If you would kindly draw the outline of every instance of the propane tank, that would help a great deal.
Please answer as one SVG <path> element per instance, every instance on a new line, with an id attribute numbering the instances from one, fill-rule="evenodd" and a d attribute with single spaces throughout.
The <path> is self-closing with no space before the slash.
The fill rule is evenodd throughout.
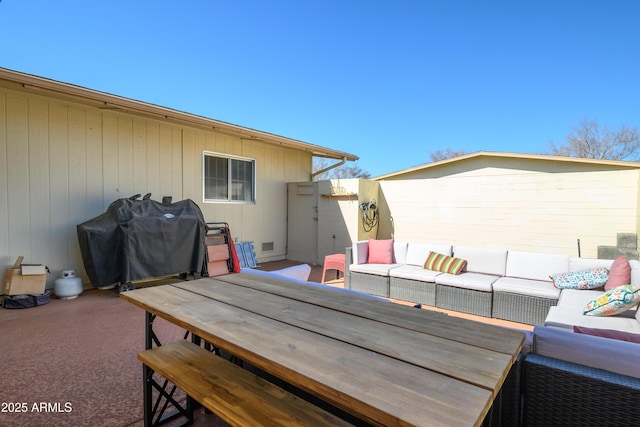
<path id="1" fill-rule="evenodd" d="M 71 299 L 75 298 L 83 292 L 83 286 L 82 279 L 75 276 L 76 270 L 62 270 L 62 277 L 55 280 L 54 285 L 54 292 L 57 297 L 63 299 Z"/>

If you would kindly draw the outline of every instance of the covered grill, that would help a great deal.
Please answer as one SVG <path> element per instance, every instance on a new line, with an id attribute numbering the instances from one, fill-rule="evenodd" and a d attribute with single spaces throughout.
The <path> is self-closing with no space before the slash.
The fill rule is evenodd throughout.
<path id="1" fill-rule="evenodd" d="M 206 252 L 205 239 L 207 228 L 202 212 L 195 202 L 188 199 L 171 204 L 169 197 L 164 204 L 146 197 L 140 200 L 135 197 L 125 199 L 118 199 L 109 206 L 106 212 L 77 226 L 77 233 L 85 269 L 93 286 L 97 288 L 109 287 L 119 283 L 119 290 L 133 289 L 132 281 L 179 274 L 192 274 L 197 277 L 206 272 Z"/>

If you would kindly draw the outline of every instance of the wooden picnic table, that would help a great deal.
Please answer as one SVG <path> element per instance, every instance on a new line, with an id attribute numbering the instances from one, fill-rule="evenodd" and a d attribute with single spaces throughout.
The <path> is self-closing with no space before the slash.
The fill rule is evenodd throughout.
<path id="1" fill-rule="evenodd" d="M 476 426 L 481 424 L 491 409 L 493 402 L 523 345 L 524 334 L 518 331 L 392 303 L 385 300 L 340 291 L 328 286 L 313 286 L 267 277 L 241 273 L 134 290 L 121 294 L 122 298 L 189 331 L 215 346 L 371 424 L 382 425 Z"/>

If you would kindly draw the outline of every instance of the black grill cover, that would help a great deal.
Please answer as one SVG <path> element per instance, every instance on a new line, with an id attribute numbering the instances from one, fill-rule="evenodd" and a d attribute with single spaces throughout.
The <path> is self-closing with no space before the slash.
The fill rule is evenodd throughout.
<path id="1" fill-rule="evenodd" d="M 109 206 L 106 212 L 77 226 L 77 233 L 85 269 L 93 286 L 97 288 L 104 287 L 118 283 L 127 283 L 137 280 L 186 273 L 201 273 L 205 265 L 206 245 L 205 247 L 206 223 L 199 207 L 191 200 L 184 200 L 174 203 L 164 204 L 148 199 L 140 200 L 118 199 Z"/>

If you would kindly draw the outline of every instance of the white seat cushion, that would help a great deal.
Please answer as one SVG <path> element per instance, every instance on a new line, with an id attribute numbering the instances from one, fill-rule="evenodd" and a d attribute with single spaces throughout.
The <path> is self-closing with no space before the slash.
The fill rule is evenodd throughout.
<path id="1" fill-rule="evenodd" d="M 560 289 L 555 288 L 551 282 L 509 277 L 501 277 L 493 283 L 493 292 L 508 292 L 522 295 L 552 299 L 558 299 L 560 296 Z"/>
<path id="2" fill-rule="evenodd" d="M 451 245 L 423 243 L 408 243 L 406 262 L 408 264 L 423 267 L 430 251 L 443 254 L 449 256 L 452 254 Z"/>
<path id="3" fill-rule="evenodd" d="M 467 272 L 457 275 L 444 273 L 436 277 L 436 284 L 451 286 L 462 288 L 488 292 L 492 291 L 492 285 L 500 276 L 496 276 L 471 272 Z"/>
<path id="4" fill-rule="evenodd" d="M 567 255 L 514 251 L 509 251 L 507 257 L 506 276 L 518 278 L 538 280 L 541 281 L 551 281 L 550 276 L 553 274 L 565 272 L 569 271 L 569 256 Z"/>
<path id="5" fill-rule="evenodd" d="M 569 271 L 573 272 L 578 271 L 595 268 L 603 267 L 609 270 L 614 260 L 597 259 L 587 258 L 574 257 L 570 257 L 569 264 Z"/>
<path id="6" fill-rule="evenodd" d="M 393 247 L 394 255 L 394 262 L 398 264 L 404 264 L 406 263 L 408 244 L 405 242 L 400 242 L 394 241 Z"/>
<path id="7" fill-rule="evenodd" d="M 393 269 L 398 268 L 400 264 L 351 264 L 350 271 L 355 272 L 368 274 L 372 274 L 382 276 L 389 276 L 389 271 Z"/>
<path id="8" fill-rule="evenodd" d="M 561 293 L 559 301 L 557 305 L 561 307 L 572 308 L 579 310 L 582 314 L 582 309 L 591 301 L 603 294 L 604 290 L 592 290 L 570 289 L 563 289 Z"/>
<path id="9" fill-rule="evenodd" d="M 423 267 L 412 265 L 402 265 L 401 267 L 395 268 L 389 272 L 390 277 L 394 277 L 413 280 L 426 282 L 429 283 L 435 283 L 436 277 L 443 274 L 443 273 L 431 270 L 424 269 Z"/>
<path id="10" fill-rule="evenodd" d="M 454 249 L 454 257 L 463 259 L 467 261 L 466 270 L 468 272 L 481 273 L 498 276 L 505 276 L 507 257 L 507 249 L 482 248 L 463 246 L 456 246 Z"/>
<path id="11" fill-rule="evenodd" d="M 561 307 L 556 306 L 551 307 L 545 319 L 545 326 L 549 326 L 560 327 L 573 330 L 573 326 L 580 326 L 590 328 L 614 330 L 637 334 L 640 334 L 640 322 L 633 316 L 637 313 L 632 310 L 619 315 L 598 317 L 596 316 L 587 316 L 583 315 L 581 310 L 571 307 Z"/>
<path id="12" fill-rule="evenodd" d="M 608 371 L 640 378 L 640 365 L 636 362 L 640 357 L 640 346 L 636 343 L 576 333 L 570 330 L 545 326 L 544 327 L 536 326 L 534 330 L 534 345 L 535 353 L 559 359 Z M 580 389 L 575 389 L 575 398 L 579 398 Z"/>
<path id="13" fill-rule="evenodd" d="M 294 266 L 272 271 L 273 274 L 277 274 L 286 277 L 298 279 L 303 281 L 307 281 L 310 275 L 312 269 L 310 265 L 306 264 L 302 264 Z"/>
<path id="14" fill-rule="evenodd" d="M 352 260 L 353 264 L 366 264 L 368 257 L 368 241 L 356 241 L 352 246 Z"/>

